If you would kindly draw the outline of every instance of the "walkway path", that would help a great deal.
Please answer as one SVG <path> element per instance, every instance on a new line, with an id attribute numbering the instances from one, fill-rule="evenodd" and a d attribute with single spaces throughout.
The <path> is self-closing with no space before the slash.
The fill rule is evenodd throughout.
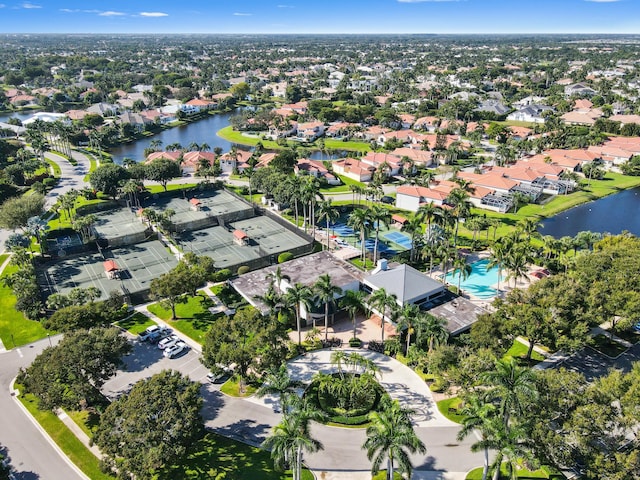
<path id="1" fill-rule="evenodd" d="M 73 434 L 99 459 L 103 459 L 103 455 L 97 446 L 93 445 L 89 437 L 64 410 L 58 410 L 56 413 L 58 417 Z"/>

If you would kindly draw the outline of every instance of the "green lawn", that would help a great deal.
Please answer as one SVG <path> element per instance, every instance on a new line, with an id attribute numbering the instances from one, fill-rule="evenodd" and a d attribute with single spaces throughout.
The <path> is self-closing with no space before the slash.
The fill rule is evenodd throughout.
<path id="1" fill-rule="evenodd" d="M 237 397 L 248 397 L 254 394 L 257 389 L 257 387 L 253 385 L 245 383 L 244 388 L 244 392 L 240 392 L 240 386 L 239 377 L 233 376 L 222 385 L 220 391 L 225 394 L 230 396 Z"/>
<path id="2" fill-rule="evenodd" d="M 464 420 L 465 416 L 457 413 L 456 414 L 457 410 L 461 403 L 461 399 L 457 397 L 453 397 L 451 398 L 439 401 L 437 403 L 438 410 L 448 419 L 456 423 L 462 424 Z M 450 407 L 453 411 L 449 412 Z"/>
<path id="3" fill-rule="evenodd" d="M 531 471 L 524 469 L 518 470 L 518 479 L 524 480 L 533 479 L 550 479 L 557 480 L 564 479 L 564 476 L 557 474 L 550 474 L 545 467 L 535 471 Z M 481 480 L 483 468 L 482 467 L 478 467 L 467 474 L 466 480 Z M 501 467 L 500 479 L 504 480 L 508 479 L 507 473 L 506 464 L 502 464 Z"/>
<path id="4" fill-rule="evenodd" d="M 169 468 L 170 478 L 177 478 L 190 480 L 201 479 L 250 480 L 258 479 L 263 480 L 286 480 L 292 478 L 290 473 L 275 471 L 269 452 L 264 450 L 241 443 L 208 431 L 203 438 L 196 443 L 191 451 L 183 462 Z M 313 475 L 307 470 L 303 470 L 302 480 L 313 480 Z"/>
<path id="5" fill-rule="evenodd" d="M 26 319 L 23 314 L 15 309 L 16 299 L 12 291 L 9 287 L 5 286 L 1 279 L 6 276 L 18 270 L 18 267 L 9 264 L 2 273 L 0 277 L 0 338 L 7 349 L 30 343 L 43 338 L 47 335 L 47 330 L 37 321 Z M 1 255 L 0 260 L 6 259 L 6 255 Z"/>
<path id="6" fill-rule="evenodd" d="M 187 184 L 167 184 L 167 191 L 175 191 L 185 189 L 193 188 L 197 186 L 197 183 L 191 183 Z M 155 185 L 147 186 L 147 190 L 152 194 L 161 193 L 165 191 L 161 184 Z"/>
<path id="7" fill-rule="evenodd" d="M 248 302 L 231 287 L 223 284 L 217 284 L 209 289 L 229 308 L 234 308 L 236 309 L 248 305 Z"/>
<path id="8" fill-rule="evenodd" d="M 98 426 L 99 422 L 99 414 L 85 410 L 80 411 L 66 411 L 67 415 L 78 425 L 89 438 L 92 438 L 94 433 Z"/>
<path id="9" fill-rule="evenodd" d="M 55 162 L 54 161 L 49 159 L 45 159 L 46 163 L 50 166 L 53 171 L 53 176 L 59 178 L 61 175 L 61 169 L 59 165 Z"/>
<path id="10" fill-rule="evenodd" d="M 146 328 L 155 324 L 155 322 L 140 312 L 136 312 L 131 316 L 115 323 L 116 326 L 123 328 L 135 335 L 142 333 Z"/>
<path id="11" fill-rule="evenodd" d="M 42 411 L 38 409 L 38 400 L 31 394 L 20 395 L 19 399 L 31 414 L 75 465 L 79 467 L 87 476 L 93 480 L 115 480 L 115 477 L 104 474 L 100 469 L 100 461 L 86 447 L 76 436 L 72 434 L 64 424 L 55 414 L 50 411 Z"/>
<path id="12" fill-rule="evenodd" d="M 528 347 L 524 344 L 517 340 L 514 340 L 513 344 L 509 350 L 505 353 L 504 357 L 510 356 L 519 359 L 524 359 L 528 351 Z M 544 360 L 544 356 L 534 350 L 531 355 L 532 365 L 536 364 Z"/>
<path id="13" fill-rule="evenodd" d="M 254 146 L 260 142 L 265 149 L 274 150 L 280 150 L 292 145 L 300 145 L 299 142 L 289 142 L 288 145 L 283 146 L 272 140 L 262 140 L 261 136 L 249 136 L 243 135 L 243 132 L 235 131 L 229 126 L 218 131 L 217 135 L 222 138 L 231 142 L 243 145 Z M 370 150 L 370 144 L 365 142 L 355 142 L 351 141 L 345 142 L 338 140 L 324 138 L 325 149 L 327 149 L 366 152 Z M 317 148 L 315 143 L 308 146 L 310 148 Z"/>
<path id="14" fill-rule="evenodd" d="M 214 315 L 207 309 L 213 305 L 211 301 L 208 297 L 204 298 L 198 296 L 194 297 L 189 297 L 187 303 L 177 305 L 176 312 L 178 319 L 174 320 L 170 320 L 171 316 L 171 310 L 163 308 L 159 303 L 152 304 L 147 308 L 151 313 L 168 322 L 170 326 L 183 333 L 200 344 L 204 342 L 205 336 L 214 321 L 224 315 L 223 313 Z"/>

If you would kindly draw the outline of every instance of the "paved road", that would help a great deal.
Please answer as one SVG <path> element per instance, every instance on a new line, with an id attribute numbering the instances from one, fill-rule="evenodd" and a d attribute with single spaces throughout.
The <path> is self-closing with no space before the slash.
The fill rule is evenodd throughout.
<path id="1" fill-rule="evenodd" d="M 0 354 L 0 413 L 0 444 L 5 448 L 11 464 L 15 471 L 15 478 L 19 480 L 74 480 L 82 478 L 53 447 L 45 438 L 31 420 L 19 406 L 15 399 L 11 397 L 9 389 L 12 380 L 21 368 L 30 364 L 33 360 L 49 343 L 49 339 L 44 339 L 33 344 L 25 346 Z M 58 336 L 50 338 L 54 344 L 59 340 Z"/>
<path id="2" fill-rule="evenodd" d="M 88 157 L 80 152 L 72 151 L 72 156 L 77 162 L 77 166 L 73 166 L 69 161 L 59 155 L 49 152 L 45 153 L 45 157 L 53 161 L 59 165 L 61 169 L 61 176 L 58 183 L 46 196 L 45 209 L 48 209 L 55 204 L 60 196 L 72 189 L 84 189 L 87 185 L 83 178 L 89 173 L 90 165 L 90 161 Z M 5 242 L 7 238 L 12 232 L 4 229 L 0 229 L 0 254 L 5 250 Z"/>

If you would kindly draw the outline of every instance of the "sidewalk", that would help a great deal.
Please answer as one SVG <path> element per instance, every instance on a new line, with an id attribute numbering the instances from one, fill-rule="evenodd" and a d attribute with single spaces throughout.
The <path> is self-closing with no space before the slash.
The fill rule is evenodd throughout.
<path id="1" fill-rule="evenodd" d="M 60 409 L 55 413 L 58 417 L 73 434 L 99 459 L 103 459 L 103 456 L 98 447 L 92 444 L 90 439 L 86 433 L 70 418 L 64 410 Z"/>

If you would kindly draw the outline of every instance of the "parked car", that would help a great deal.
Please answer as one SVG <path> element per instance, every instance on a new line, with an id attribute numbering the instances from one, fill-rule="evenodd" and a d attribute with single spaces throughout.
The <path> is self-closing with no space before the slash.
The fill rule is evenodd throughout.
<path id="1" fill-rule="evenodd" d="M 149 326 L 143 333 L 139 334 L 138 339 L 143 342 L 147 341 L 151 342 L 155 342 L 163 337 L 172 334 L 172 329 L 165 327 L 161 327 L 157 325 Z"/>
<path id="2" fill-rule="evenodd" d="M 163 351 L 163 355 L 168 358 L 172 359 L 185 352 L 190 348 L 185 342 L 179 341 L 174 346 L 167 348 Z"/>
<path id="3" fill-rule="evenodd" d="M 207 379 L 212 383 L 221 383 L 229 378 L 233 372 L 231 368 L 224 366 L 214 372 L 209 372 L 207 375 Z"/>
<path id="4" fill-rule="evenodd" d="M 395 200 L 393 197 L 389 196 L 384 196 L 381 198 L 381 202 L 387 204 L 393 204 Z"/>
<path id="5" fill-rule="evenodd" d="M 180 339 L 177 335 L 173 334 L 161 339 L 158 343 L 158 348 L 160 349 L 164 349 L 169 348 L 173 346 L 180 341 Z"/>
<path id="6" fill-rule="evenodd" d="M 640 333 L 640 322 L 636 323 L 633 327 L 633 330 Z"/>

